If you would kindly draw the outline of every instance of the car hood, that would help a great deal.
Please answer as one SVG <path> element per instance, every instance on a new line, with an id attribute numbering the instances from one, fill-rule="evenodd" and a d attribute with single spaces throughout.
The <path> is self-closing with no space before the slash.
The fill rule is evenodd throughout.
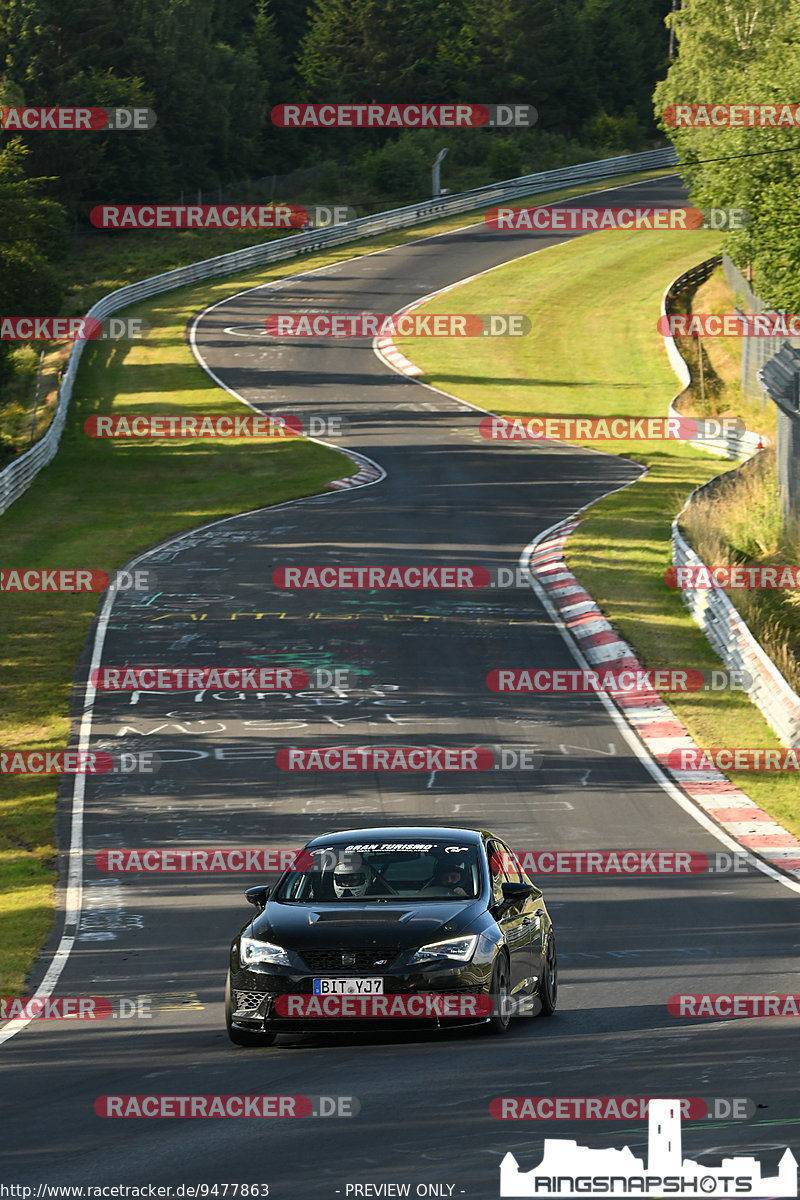
<path id="1" fill-rule="evenodd" d="M 332 904 L 302 905 L 268 902 L 265 911 L 253 920 L 253 937 L 271 941 L 290 949 L 381 946 L 408 949 L 471 930 L 484 907 L 480 900 L 467 904 L 457 901 L 443 900 L 410 905 L 401 903 L 383 904 Z"/>

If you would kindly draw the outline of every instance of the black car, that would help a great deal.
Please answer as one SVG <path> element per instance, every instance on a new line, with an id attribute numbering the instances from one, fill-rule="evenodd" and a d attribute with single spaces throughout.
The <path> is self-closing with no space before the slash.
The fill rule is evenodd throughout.
<path id="1" fill-rule="evenodd" d="M 322 835 L 310 841 L 274 887 L 252 886 L 244 895 L 259 911 L 232 942 L 225 1004 L 228 1035 L 237 1045 L 268 1045 L 280 1033 L 414 1029 L 483 1024 L 490 1032 L 505 1033 L 512 1015 L 553 1012 L 557 1003 L 556 937 L 540 891 L 520 868 L 508 846 L 491 832 L 449 827 L 392 827 L 354 830 Z"/>

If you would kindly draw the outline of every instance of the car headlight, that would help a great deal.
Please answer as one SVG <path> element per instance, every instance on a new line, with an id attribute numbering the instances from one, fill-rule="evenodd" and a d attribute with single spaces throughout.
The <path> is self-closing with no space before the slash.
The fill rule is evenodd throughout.
<path id="1" fill-rule="evenodd" d="M 473 956 L 478 939 L 477 935 L 469 935 L 428 944 L 421 947 L 411 958 L 411 962 L 425 962 L 440 958 L 447 958 L 462 962 L 468 962 Z"/>
<path id="2" fill-rule="evenodd" d="M 289 959 L 285 950 L 277 945 L 241 935 L 239 943 L 240 961 L 243 968 L 254 964 L 263 963 L 277 965 L 290 965 Z"/>

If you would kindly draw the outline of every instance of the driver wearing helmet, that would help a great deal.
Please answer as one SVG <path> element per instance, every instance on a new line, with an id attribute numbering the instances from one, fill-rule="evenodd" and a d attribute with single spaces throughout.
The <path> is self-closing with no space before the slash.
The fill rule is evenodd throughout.
<path id="1" fill-rule="evenodd" d="M 445 863 L 440 866 L 431 882 L 427 886 L 447 895 L 466 897 L 468 893 L 467 888 L 469 884 L 466 871 L 459 866 L 449 863 Z"/>
<path id="2" fill-rule="evenodd" d="M 333 887 L 335 895 L 339 899 L 361 898 L 365 896 L 371 882 L 371 873 L 360 857 L 357 856 L 349 861 L 340 861 L 333 870 Z"/>

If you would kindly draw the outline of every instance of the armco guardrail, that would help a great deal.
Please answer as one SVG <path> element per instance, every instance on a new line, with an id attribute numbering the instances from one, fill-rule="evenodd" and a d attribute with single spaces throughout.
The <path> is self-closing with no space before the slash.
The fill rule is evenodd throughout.
<path id="1" fill-rule="evenodd" d="M 746 691 L 785 746 L 800 747 L 800 698 L 759 644 L 723 589 L 686 589 L 682 594 L 684 602 L 727 668 L 745 672 L 752 682 Z M 701 567 L 705 565 L 679 531 L 680 518 L 702 488 L 698 488 L 689 496 L 686 505 L 672 525 L 673 563 L 677 566 Z"/>
<path id="2" fill-rule="evenodd" d="M 800 746 L 800 699 L 760 645 L 723 589 L 684 589 L 682 599 L 728 670 L 742 671 L 752 681 L 746 691 L 785 746 Z M 714 486 L 718 476 L 692 492 L 672 525 L 672 562 L 677 567 L 700 567 L 706 565 L 682 535 L 679 527 L 681 518 L 697 495 Z M 728 458 L 748 459 L 758 450 L 758 434 L 734 435 L 716 445 L 704 442 L 704 447 Z M 662 315 L 668 313 L 671 300 L 688 285 L 704 281 L 722 259 L 717 257 L 705 261 L 676 279 L 666 291 L 662 303 Z M 690 382 L 690 372 L 672 337 L 665 337 L 671 364 L 684 386 L 670 406 L 670 415 L 678 415 L 673 406 Z"/>
<path id="3" fill-rule="evenodd" d="M 703 448 L 706 452 L 733 460 L 746 460 L 758 450 L 769 444 L 769 439 L 750 431 L 739 432 L 734 430 L 716 439 L 703 440 Z M 720 254 L 706 260 L 677 277 L 667 288 L 662 299 L 661 316 L 666 316 L 675 311 L 672 304 L 675 298 L 688 287 L 704 282 L 723 261 Z M 668 411 L 669 417 L 680 417 L 677 404 L 691 384 L 691 376 L 688 366 L 679 351 L 674 338 L 669 335 L 664 335 L 667 352 L 671 364 L 682 385 L 680 390 L 670 403 Z"/>
<path id="4" fill-rule="evenodd" d="M 397 229 L 424 223 L 441 216 L 452 215 L 564 186 L 591 182 L 620 175 L 677 164 L 677 156 L 672 146 L 662 149 L 597 161 L 516 178 L 454 195 L 372 215 L 326 229 L 312 231 L 261 244 L 196 263 L 121 288 L 101 298 L 85 316 L 100 319 L 148 297 L 205 279 L 217 277 Z M 77 340 L 73 348 L 60 386 L 56 414 L 47 431 L 36 445 L 0 472 L 0 513 L 4 512 L 29 486 L 40 470 L 50 462 L 57 452 L 80 359 L 85 343 Z"/>

